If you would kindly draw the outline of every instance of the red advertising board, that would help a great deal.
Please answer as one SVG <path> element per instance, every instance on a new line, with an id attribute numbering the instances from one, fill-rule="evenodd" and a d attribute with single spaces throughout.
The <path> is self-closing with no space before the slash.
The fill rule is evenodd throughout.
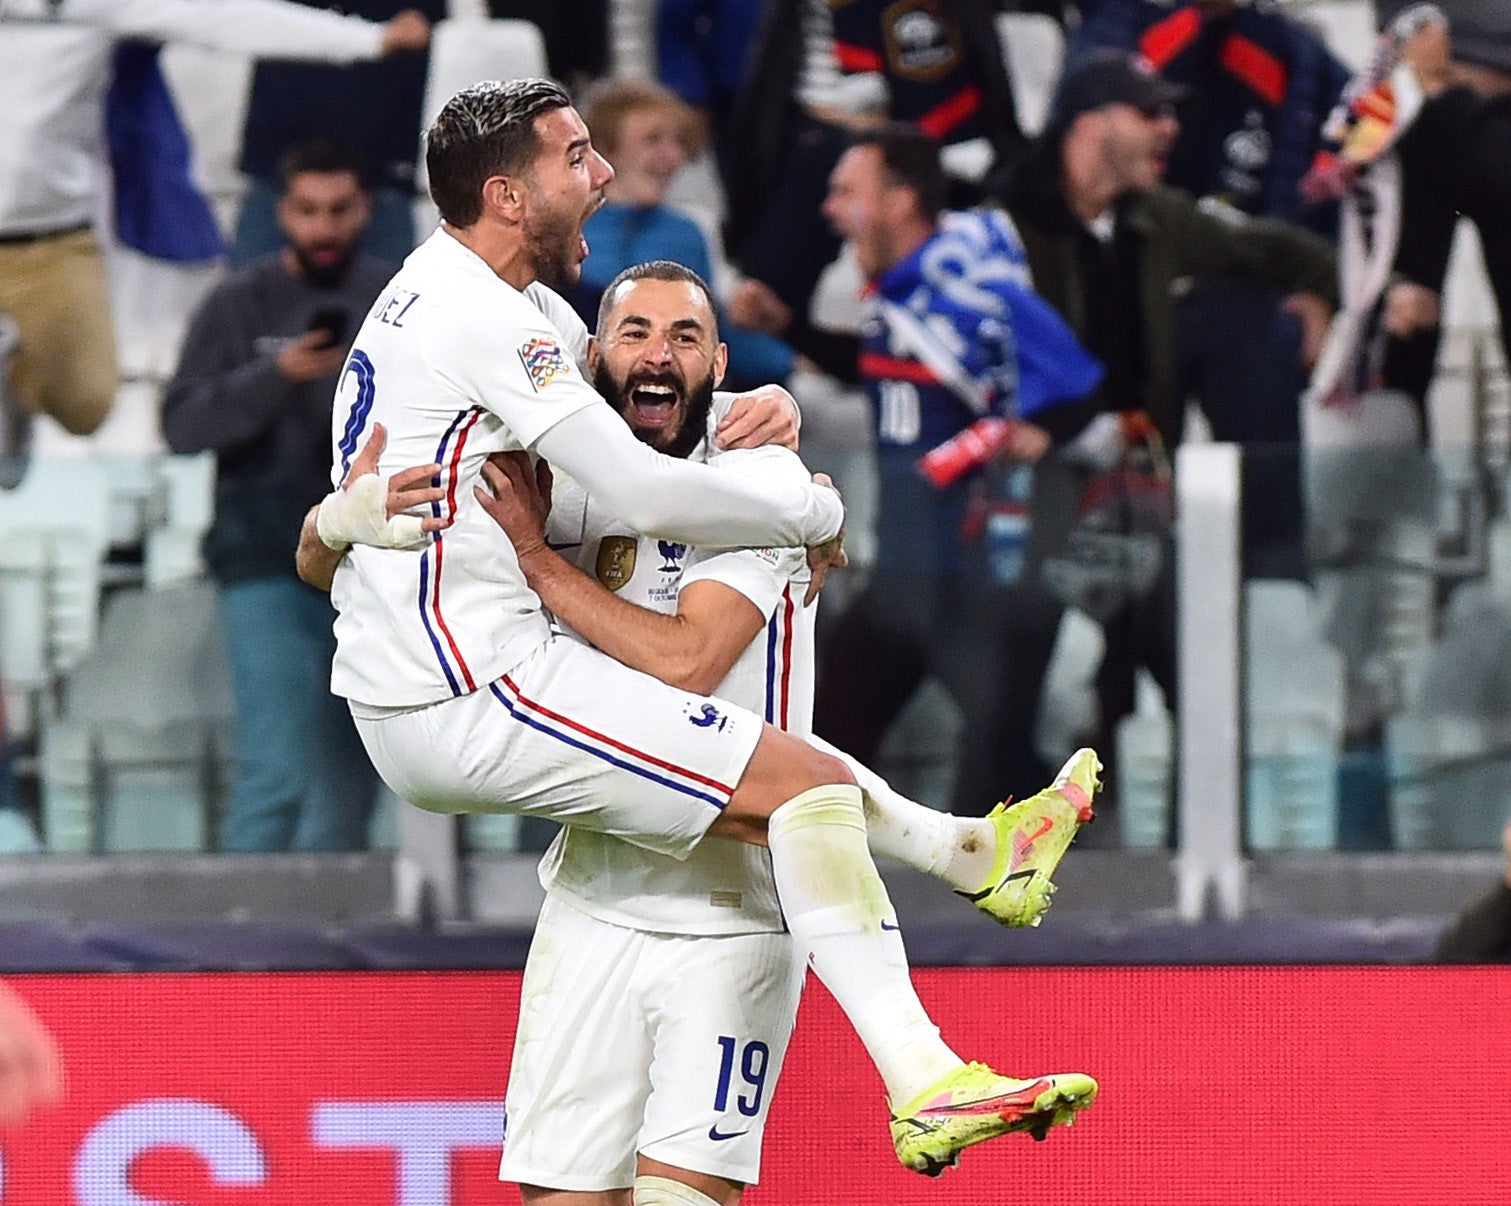
<path id="1" fill-rule="evenodd" d="M 1511 968 L 1131 968 L 920 971 L 919 989 L 953 1044 L 1019 1074 L 1083 1069 L 1101 1080 L 1103 1096 L 1078 1125 L 1039 1144 L 1017 1135 L 968 1153 L 962 1167 L 933 1182 L 900 1170 L 889 1151 L 880 1084 L 830 999 L 812 984 L 772 1116 L 763 1183 L 745 1199 L 754 1206 L 832 1206 L 836 1204 L 1234 1204 L 1318 1202 L 1334 1206 L 1419 1206 L 1432 1200 L 1484 1206 L 1511 1202 Z M 520 985 L 516 973 L 308 973 L 21 977 L 13 981 L 47 1019 L 65 1048 L 70 1085 L 67 1103 L 4 1140 L 2 1206 L 478 1206 L 519 1201 L 516 1191 L 495 1182 L 501 1099 Z"/>

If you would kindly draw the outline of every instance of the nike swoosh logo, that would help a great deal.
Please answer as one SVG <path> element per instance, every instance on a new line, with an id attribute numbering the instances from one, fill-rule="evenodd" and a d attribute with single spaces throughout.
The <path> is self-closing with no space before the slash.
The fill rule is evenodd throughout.
<path id="1" fill-rule="evenodd" d="M 1038 829 L 1032 834 L 1025 838 L 1019 833 L 1014 836 L 1014 853 L 1016 857 L 1016 861 L 1020 861 L 1029 855 L 1037 841 L 1051 831 L 1054 826 L 1053 819 L 1044 816 Z"/>
<path id="2" fill-rule="evenodd" d="M 884 920 L 880 924 L 883 931 L 891 931 L 900 932 L 900 925 L 896 924 L 891 924 Z"/>
<path id="3" fill-rule="evenodd" d="M 749 1133 L 748 1129 L 737 1132 L 733 1132 L 725 1133 L 718 1130 L 718 1124 L 716 1123 L 709 1128 L 708 1137 L 714 1141 L 723 1141 L 732 1139 Z"/>

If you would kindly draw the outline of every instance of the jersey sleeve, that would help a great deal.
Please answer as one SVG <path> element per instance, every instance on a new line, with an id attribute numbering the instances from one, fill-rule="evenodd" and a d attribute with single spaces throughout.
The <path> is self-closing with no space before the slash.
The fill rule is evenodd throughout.
<path id="1" fill-rule="evenodd" d="M 590 332 L 582 318 L 567 300 L 544 284 L 536 282 L 527 287 L 525 294 L 563 336 L 563 345 L 581 372 L 587 376 L 587 351 Z"/>
<path id="2" fill-rule="evenodd" d="M 784 588 L 795 578 L 806 582 L 808 571 L 804 549 L 729 549 L 725 550 L 694 548 L 690 554 L 678 589 L 684 589 L 694 581 L 715 581 L 734 589 L 751 601 L 768 620 L 780 602 Z M 796 455 L 785 448 L 769 447 L 718 453 L 708 463 L 722 471 L 739 473 L 755 479 L 809 481 L 808 471 Z"/>
<path id="3" fill-rule="evenodd" d="M 540 437 L 573 413 L 603 401 L 584 376 L 563 333 L 523 295 L 516 295 L 506 307 L 469 305 L 461 298 L 430 336 L 426 350 L 432 370 L 461 394 L 503 420 L 521 447 L 532 447 Z"/>

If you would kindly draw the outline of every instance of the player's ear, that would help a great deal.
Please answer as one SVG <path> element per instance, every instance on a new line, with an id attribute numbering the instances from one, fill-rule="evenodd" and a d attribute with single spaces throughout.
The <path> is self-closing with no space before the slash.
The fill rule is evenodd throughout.
<path id="1" fill-rule="evenodd" d="M 596 376 L 601 359 L 601 354 L 599 340 L 596 335 L 589 335 L 587 350 L 587 363 L 590 374 Z"/>
<path id="2" fill-rule="evenodd" d="M 519 180 L 505 176 L 492 176 L 486 179 L 482 187 L 483 209 L 512 222 L 518 222 L 522 216 L 523 202 L 523 189 Z"/>
<path id="3" fill-rule="evenodd" d="M 726 343 L 720 342 L 717 347 L 713 362 L 713 377 L 715 388 L 722 384 L 727 368 L 728 353 Z"/>

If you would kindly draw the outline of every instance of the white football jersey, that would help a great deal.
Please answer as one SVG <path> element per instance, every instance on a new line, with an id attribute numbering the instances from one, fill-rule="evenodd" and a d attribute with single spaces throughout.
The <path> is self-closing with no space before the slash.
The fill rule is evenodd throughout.
<path id="1" fill-rule="evenodd" d="M 484 459 L 492 453 L 527 448 L 561 419 L 601 401 L 580 368 L 587 332 L 563 300 L 539 286 L 517 292 L 453 237 L 440 229 L 410 255 L 370 311 L 355 338 L 333 407 L 334 482 L 338 483 L 374 422 L 383 422 L 389 435 L 379 472 L 436 461 L 448 494 L 431 512 L 449 523 L 441 536 L 408 550 L 355 546 L 341 564 L 332 587 L 338 645 L 332 676 L 333 692 L 361 704 L 383 707 L 418 705 L 474 691 L 498 677 L 549 636 L 548 622 L 518 567 L 512 547 L 472 496 Z M 572 327 L 569 339 L 557 323 Z"/>
<path id="2" fill-rule="evenodd" d="M 803 550 L 705 550 L 638 535 L 602 511 L 576 482 L 561 475 L 554 485 L 548 540 L 566 556 L 625 600 L 664 613 L 675 614 L 679 590 L 696 580 L 718 581 L 742 593 L 768 618 L 766 628 L 741 656 L 713 694 L 756 712 L 768 721 L 803 737 L 812 731 L 815 609 L 801 605 L 809 574 Z M 634 929 L 681 934 L 734 934 L 784 930 L 767 850 L 728 839 L 706 837 L 683 862 L 589 830 L 565 828 L 540 863 L 542 885 L 593 917 Z M 717 453 L 709 461 L 724 472 L 809 477 L 799 458 L 784 448 Z M 707 441 L 687 459 L 705 460 Z M 710 432 L 723 411 L 716 403 Z"/>

